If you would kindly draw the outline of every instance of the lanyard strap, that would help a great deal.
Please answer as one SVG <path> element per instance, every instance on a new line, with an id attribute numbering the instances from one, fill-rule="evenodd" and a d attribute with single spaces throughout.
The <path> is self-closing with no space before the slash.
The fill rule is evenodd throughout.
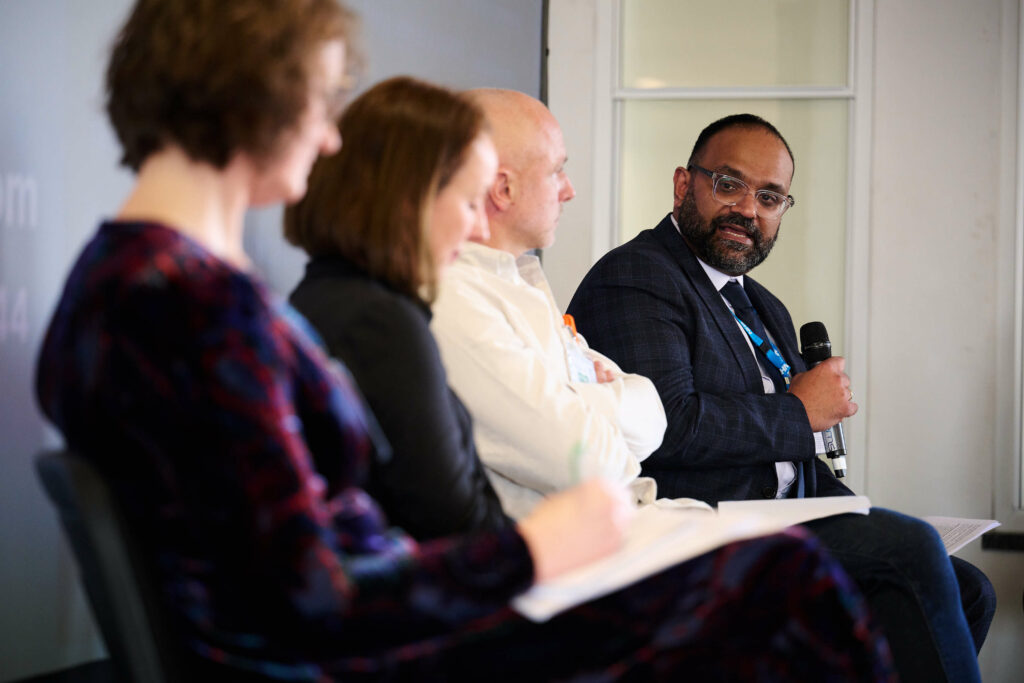
<path id="1" fill-rule="evenodd" d="M 763 339 L 758 335 L 744 322 L 733 311 L 733 316 L 746 333 L 756 348 L 760 350 L 767 359 L 779 372 L 783 377 L 787 390 L 790 384 L 791 378 L 791 367 L 783 358 L 780 351 L 774 343 L 769 340 Z"/>

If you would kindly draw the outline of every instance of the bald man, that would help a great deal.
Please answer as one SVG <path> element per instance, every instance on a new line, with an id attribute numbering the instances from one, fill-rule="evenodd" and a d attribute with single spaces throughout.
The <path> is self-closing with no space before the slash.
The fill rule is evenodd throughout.
<path id="1" fill-rule="evenodd" d="M 485 111 L 499 155 L 499 170 L 486 200 L 490 237 L 465 246 L 441 284 L 431 325 L 452 387 L 474 415 L 474 435 L 480 456 L 507 513 L 521 519 L 545 496 L 592 476 L 602 476 L 631 486 L 639 502 L 650 502 L 656 495 L 652 479 L 638 479 L 641 461 L 660 445 L 666 427 L 665 414 L 653 384 L 644 377 L 623 373 L 612 361 L 589 349 L 583 339 L 563 321 L 537 258 L 529 252 L 552 245 L 562 205 L 576 194 L 565 172 L 566 154 L 559 124 L 541 102 L 520 92 L 487 89 L 472 91 L 471 96 Z"/>

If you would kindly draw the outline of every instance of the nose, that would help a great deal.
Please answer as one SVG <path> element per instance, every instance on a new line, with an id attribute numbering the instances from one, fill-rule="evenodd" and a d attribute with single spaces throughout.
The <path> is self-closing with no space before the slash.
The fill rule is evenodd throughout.
<path id="1" fill-rule="evenodd" d="M 559 199 L 562 203 L 569 201 L 575 197 L 576 193 L 571 181 L 563 171 L 563 183 L 561 191 L 559 195 Z"/>
<path id="2" fill-rule="evenodd" d="M 733 207 L 737 212 L 752 219 L 758 217 L 755 197 L 753 192 L 747 192 Z"/>

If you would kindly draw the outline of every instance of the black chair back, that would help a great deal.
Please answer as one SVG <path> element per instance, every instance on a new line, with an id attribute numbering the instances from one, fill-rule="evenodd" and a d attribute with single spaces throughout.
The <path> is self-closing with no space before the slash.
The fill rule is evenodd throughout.
<path id="1" fill-rule="evenodd" d="M 181 660 L 160 607 L 156 582 L 138 550 L 139 544 L 121 511 L 112 498 L 108 487 L 92 464 L 68 451 L 47 451 L 36 457 L 37 472 L 49 497 L 58 509 L 61 523 L 75 555 L 85 590 L 114 666 L 121 678 L 138 683 L 168 683 L 186 680 Z"/>

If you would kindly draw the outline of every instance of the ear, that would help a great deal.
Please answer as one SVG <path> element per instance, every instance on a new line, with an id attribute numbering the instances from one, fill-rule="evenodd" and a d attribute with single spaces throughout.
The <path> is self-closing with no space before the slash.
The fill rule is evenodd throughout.
<path id="1" fill-rule="evenodd" d="M 681 205 L 689 187 L 692 177 L 689 171 L 684 167 L 681 166 L 676 168 L 673 179 L 674 191 L 674 199 L 673 208 L 678 209 Z"/>
<path id="2" fill-rule="evenodd" d="M 489 191 L 488 196 L 492 203 L 498 210 L 503 212 L 508 210 L 515 201 L 515 179 L 513 173 L 509 170 L 503 167 L 499 167 L 496 177 Z"/>

